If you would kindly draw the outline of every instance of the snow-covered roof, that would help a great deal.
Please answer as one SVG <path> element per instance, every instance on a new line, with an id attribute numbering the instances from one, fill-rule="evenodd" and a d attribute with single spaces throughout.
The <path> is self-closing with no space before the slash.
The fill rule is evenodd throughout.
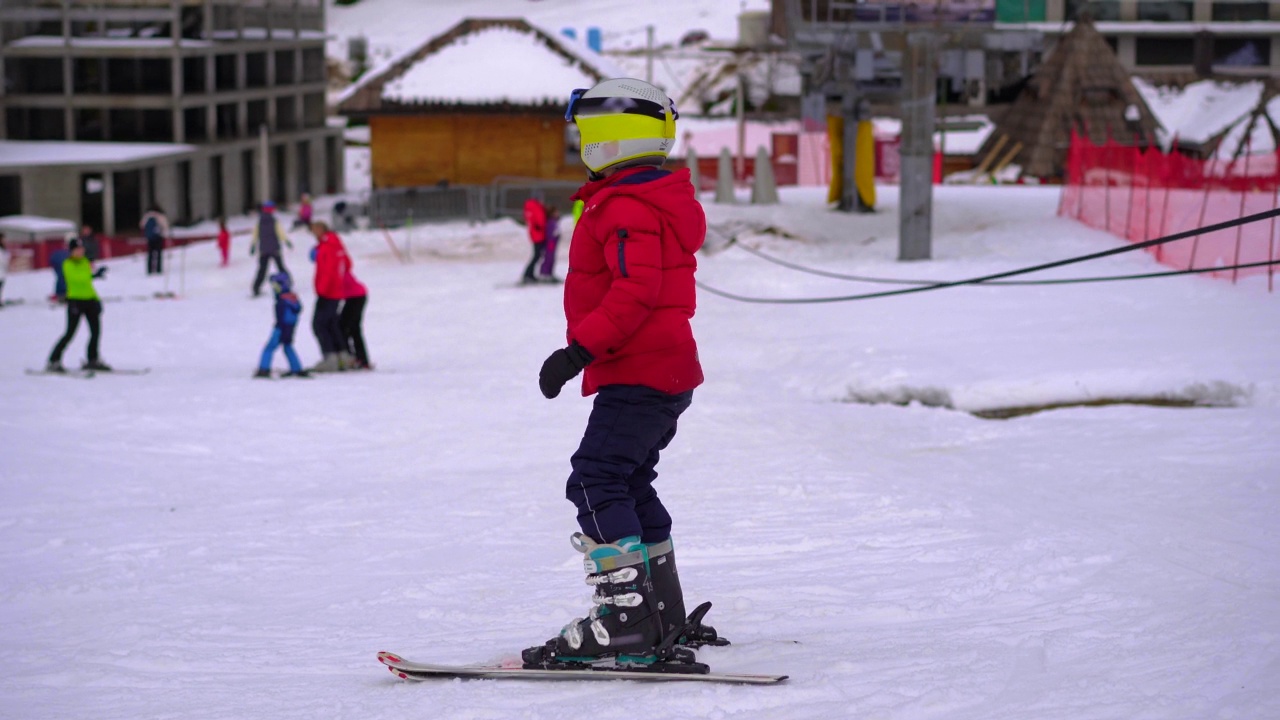
<path id="1" fill-rule="evenodd" d="M 472 18 L 375 68 L 337 97 L 340 112 L 372 111 L 385 106 L 424 105 L 538 105 L 563 102 L 573 88 L 592 86 L 604 78 L 626 75 L 617 66 L 580 43 L 532 24 L 523 19 L 488 19 Z"/>
<path id="2" fill-rule="evenodd" d="M 1210 80 L 1198 81 L 1179 88 L 1157 86 L 1135 77 L 1133 83 L 1162 126 L 1159 142 L 1168 150 L 1175 140 L 1182 145 L 1201 146 L 1223 136 L 1216 150 L 1217 157 L 1232 157 L 1243 144 L 1255 153 L 1271 152 L 1276 149 L 1275 140 L 1265 122 L 1255 125 L 1246 144 L 1249 116 L 1262 103 L 1265 87 L 1261 81 L 1226 83 Z M 1264 109 L 1274 121 L 1280 121 L 1280 102 L 1274 97 Z"/>
<path id="3" fill-rule="evenodd" d="M 24 215 L 12 215 L 0 217 L 0 233 L 18 233 L 36 236 L 45 236 L 60 235 L 67 232 L 75 232 L 79 227 L 72 221 L 63 219 Z"/>
<path id="4" fill-rule="evenodd" d="M 542 41 L 529 33 L 505 26 L 491 26 L 461 37 L 439 51 L 421 59 L 383 87 L 382 98 L 400 102 L 431 102 L 473 104 L 507 103 L 518 104 L 538 104 L 545 101 L 562 100 L 572 88 L 593 86 L 599 80 L 568 58 L 550 51 Z"/>
<path id="5" fill-rule="evenodd" d="M 191 145 L 172 143 L 128 143 L 73 141 L 34 141 L 0 140 L 0 168 L 10 168 L 55 165 L 118 165 L 196 152 L 197 148 Z"/>

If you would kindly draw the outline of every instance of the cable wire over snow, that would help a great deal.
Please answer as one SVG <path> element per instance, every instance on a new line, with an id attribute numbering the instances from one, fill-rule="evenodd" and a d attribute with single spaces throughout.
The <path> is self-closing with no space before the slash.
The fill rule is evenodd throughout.
<path id="1" fill-rule="evenodd" d="M 718 289 L 697 280 L 697 287 L 716 296 L 741 302 L 760 304 L 809 304 L 843 302 L 909 294 L 969 285 L 1039 285 L 1096 282 L 1163 277 L 1276 265 L 1280 265 L 1280 259 L 1228 266 L 1115 276 L 1055 279 L 1035 281 L 993 281 L 1134 251 L 1231 228 L 1280 216 L 1280 207 L 1244 217 L 1120 247 L 1065 259 L 977 277 L 954 281 L 901 280 L 845 275 L 806 268 L 769 257 L 755 250 L 739 246 L 765 259 L 791 269 L 839 279 L 896 284 L 909 284 L 913 287 L 843 296 L 808 298 L 761 298 L 741 296 Z"/>

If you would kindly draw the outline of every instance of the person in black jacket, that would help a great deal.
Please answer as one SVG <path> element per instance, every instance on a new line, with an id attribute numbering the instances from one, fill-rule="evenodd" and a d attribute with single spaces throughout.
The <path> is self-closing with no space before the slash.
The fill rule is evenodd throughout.
<path id="1" fill-rule="evenodd" d="M 280 273 L 288 273 L 281 256 L 281 243 L 291 250 L 293 246 L 283 227 L 274 213 L 275 207 L 274 202 L 268 201 L 263 204 L 258 221 L 254 228 L 253 239 L 250 249 L 250 254 L 259 253 L 259 264 L 252 288 L 252 293 L 255 298 L 261 294 L 261 286 L 266 276 L 269 261 L 273 258 Z"/>

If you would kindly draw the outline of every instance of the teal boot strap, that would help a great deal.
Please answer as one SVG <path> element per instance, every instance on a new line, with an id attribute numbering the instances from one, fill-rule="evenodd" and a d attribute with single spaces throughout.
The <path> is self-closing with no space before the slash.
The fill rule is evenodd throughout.
<path id="1" fill-rule="evenodd" d="M 666 554 L 672 551 L 673 547 L 670 539 L 658 543 L 644 546 L 640 549 L 617 555 L 591 560 L 595 565 L 597 572 L 607 572 L 621 568 L 644 564 L 648 567 L 649 560 Z"/>

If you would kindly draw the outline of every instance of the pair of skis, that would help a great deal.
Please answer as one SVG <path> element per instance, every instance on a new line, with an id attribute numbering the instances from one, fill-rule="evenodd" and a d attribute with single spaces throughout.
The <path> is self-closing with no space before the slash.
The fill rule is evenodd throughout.
<path id="1" fill-rule="evenodd" d="M 114 368 L 110 370 L 79 369 L 69 368 L 63 371 L 54 371 L 29 368 L 25 370 L 27 375 L 42 376 L 57 376 L 82 379 L 89 379 L 99 375 L 144 375 L 150 373 L 150 368 L 132 368 L 122 369 Z"/>
<path id="2" fill-rule="evenodd" d="M 396 653 L 383 651 L 378 653 L 378 660 L 400 679 L 408 681 L 422 681 L 443 678 L 485 679 L 564 680 L 633 680 L 655 682 L 696 682 L 765 685 L 777 684 L 787 679 L 788 675 L 740 673 L 712 673 L 706 665 L 698 663 L 657 663 L 652 666 L 619 666 L 612 664 L 586 664 L 556 669 L 550 668 L 526 668 L 520 659 L 514 658 L 494 664 L 468 665 L 454 665 L 425 663 L 409 660 Z M 710 603 L 704 603 L 689 617 L 700 619 L 710 607 Z M 715 639 L 710 644 L 725 645 L 728 641 Z M 693 651 L 685 651 L 691 656 Z"/>

